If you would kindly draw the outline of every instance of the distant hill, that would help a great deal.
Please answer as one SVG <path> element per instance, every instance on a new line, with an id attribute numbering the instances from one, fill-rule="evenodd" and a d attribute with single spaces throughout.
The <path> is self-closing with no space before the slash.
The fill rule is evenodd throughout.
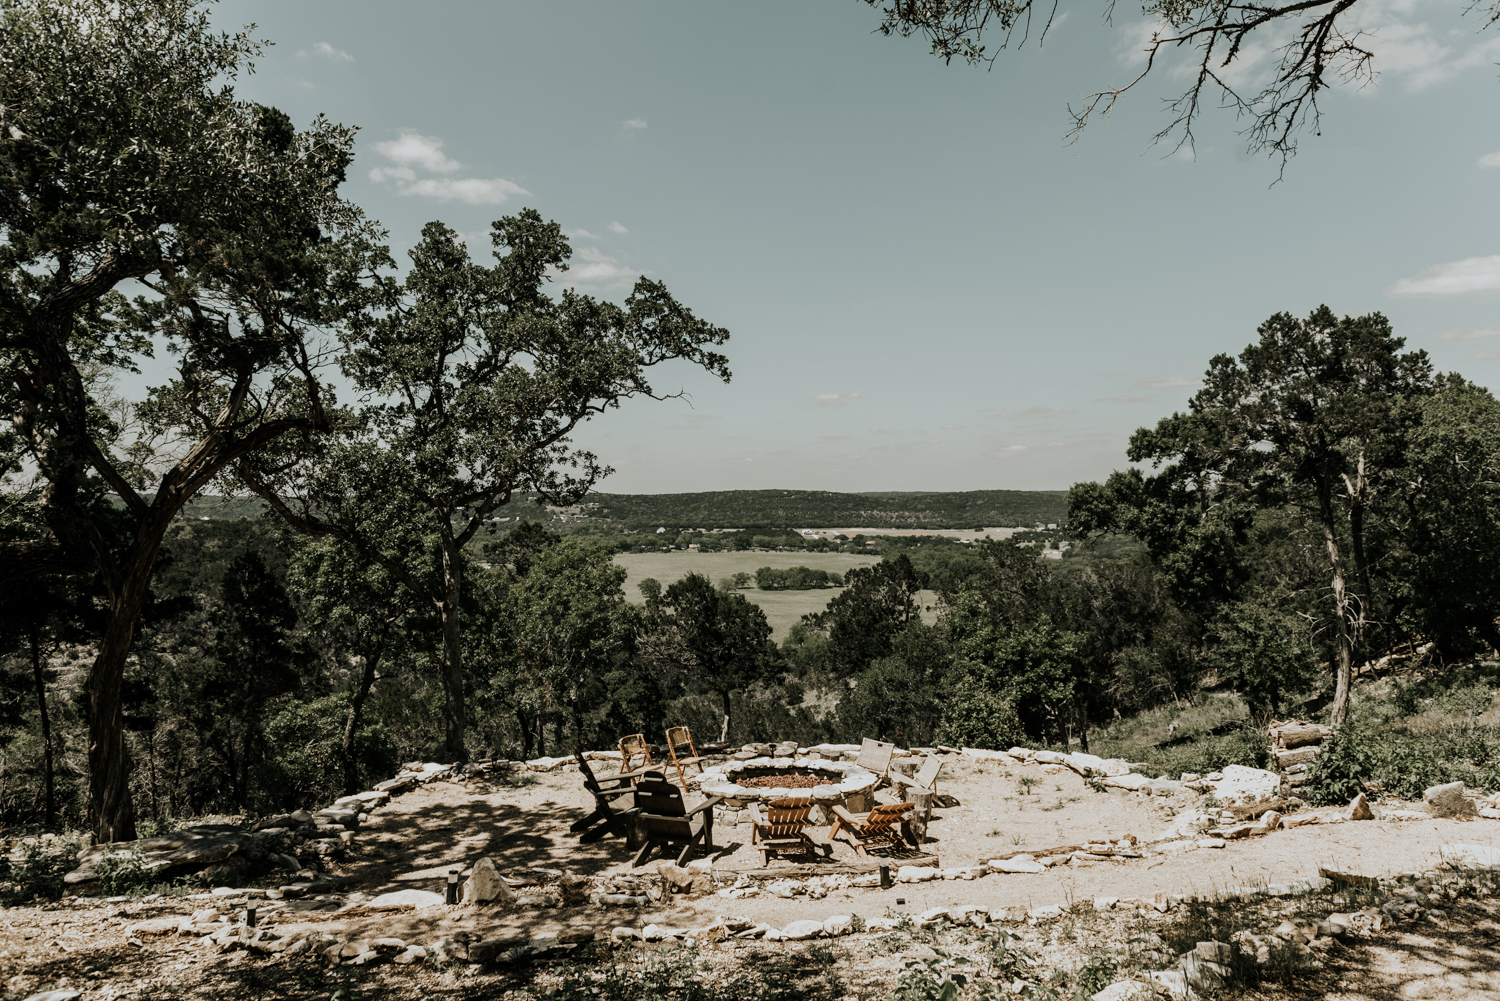
<path id="1" fill-rule="evenodd" d="M 613 523 L 631 529 L 662 527 L 697 528 L 795 528 L 808 527 L 931 528 L 1020 527 L 1065 520 L 1067 491 L 870 492 L 866 493 L 790 490 L 741 490 L 671 494 L 591 494 L 577 510 L 592 520 Z M 525 507 L 512 504 L 519 515 Z"/>
<path id="2" fill-rule="evenodd" d="M 656 527 L 775 529 L 816 528 L 894 528 L 965 529 L 981 527 L 1027 527 L 1040 523 L 1062 523 L 1066 516 L 1066 491 L 1029 491 L 991 490 L 952 492 L 887 492 L 847 493 L 795 490 L 739 490 L 672 494 L 591 494 L 576 508 L 568 509 L 566 523 L 636 530 Z M 189 502 L 182 516 L 189 518 L 229 519 L 258 516 L 266 507 L 255 497 L 229 499 L 202 495 Z M 531 498 L 518 498 L 495 512 L 495 516 L 551 520 Z"/>

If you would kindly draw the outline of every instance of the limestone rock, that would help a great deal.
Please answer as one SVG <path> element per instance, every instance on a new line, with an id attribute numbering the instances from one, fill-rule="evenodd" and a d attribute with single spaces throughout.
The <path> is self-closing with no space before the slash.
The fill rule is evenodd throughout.
<path id="1" fill-rule="evenodd" d="M 516 903 L 516 894 L 503 879 L 493 860 L 487 857 L 481 857 L 474 865 L 470 876 L 464 887 L 463 902 L 469 904 L 496 901 L 508 905 Z"/>
<path id="2" fill-rule="evenodd" d="M 1349 806 L 1347 819 L 1353 821 L 1374 820 L 1375 816 L 1369 804 L 1365 793 L 1361 792 L 1354 797 Z"/>
<path id="3" fill-rule="evenodd" d="M 1117 982 L 1108 986 L 1092 995 L 1092 1001 L 1155 1001 L 1156 993 L 1153 988 L 1140 981 L 1129 980 Z"/>
<path id="4" fill-rule="evenodd" d="M 425 960 L 427 952 L 425 947 L 418 945 L 411 945 L 406 947 L 404 951 L 394 957 L 393 961 L 400 965 L 408 965 Z"/>
<path id="5" fill-rule="evenodd" d="M 822 934 L 824 929 L 823 922 L 812 920 L 798 920 L 788 924 L 781 929 L 781 937 L 786 940 L 799 941 L 818 937 Z"/>
<path id="6" fill-rule="evenodd" d="M 938 876 L 938 869 L 927 866 L 901 866 L 897 873 L 897 880 L 901 882 L 923 882 L 932 880 Z"/>
<path id="7" fill-rule="evenodd" d="M 947 908 L 930 908 L 921 914 L 917 921 L 918 927 L 925 928 L 945 923 L 951 920 L 951 916 Z"/>
<path id="8" fill-rule="evenodd" d="M 1059 905 L 1051 905 L 1034 908 L 1027 912 L 1029 917 L 1037 921 L 1054 919 L 1062 916 L 1064 912 L 1064 908 Z"/>
<path id="9" fill-rule="evenodd" d="M 1500 849 L 1494 846 L 1470 843 L 1459 843 L 1442 846 L 1441 852 L 1444 862 L 1459 868 L 1490 871 L 1500 871 Z"/>
<path id="10" fill-rule="evenodd" d="M 691 890 L 695 875 L 687 869 L 666 861 L 658 863 L 657 870 L 662 879 L 662 887 L 665 892 L 685 892 Z"/>
<path id="11" fill-rule="evenodd" d="M 997 872 L 1008 873 L 1027 873 L 1032 874 L 1044 872 L 1047 867 L 1036 861 L 1028 854 L 1007 859 L 996 859 L 989 862 L 990 868 Z"/>
<path id="12" fill-rule="evenodd" d="M 852 933 L 854 927 L 853 922 L 853 916 L 848 914 L 839 914 L 828 917 L 823 923 L 823 933 L 828 937 L 838 937 Z"/>
<path id="13" fill-rule="evenodd" d="M 1477 812 L 1473 802 L 1464 796 L 1464 782 L 1458 781 L 1428 788 L 1424 793 L 1424 805 L 1430 816 L 1439 817 L 1472 816 Z"/>
<path id="14" fill-rule="evenodd" d="M 1274 772 L 1237 765 L 1229 765 L 1220 773 L 1211 774 L 1208 779 L 1215 783 L 1214 795 L 1222 805 L 1229 807 L 1253 804 L 1275 797 L 1280 788 L 1280 775 Z"/>

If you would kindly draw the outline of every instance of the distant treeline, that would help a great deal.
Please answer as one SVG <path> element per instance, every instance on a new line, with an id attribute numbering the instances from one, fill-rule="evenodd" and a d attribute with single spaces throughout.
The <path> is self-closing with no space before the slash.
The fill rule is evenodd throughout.
<path id="1" fill-rule="evenodd" d="M 634 530 L 668 527 L 756 529 L 818 527 L 968 529 L 988 527 L 1023 527 L 1043 523 L 1061 523 L 1066 515 L 1066 491 L 989 490 L 939 493 L 919 492 L 844 493 L 798 490 L 738 490 L 669 494 L 590 494 L 579 512 L 590 518 L 608 521 Z M 518 499 L 496 515 L 523 515 L 535 505 Z"/>

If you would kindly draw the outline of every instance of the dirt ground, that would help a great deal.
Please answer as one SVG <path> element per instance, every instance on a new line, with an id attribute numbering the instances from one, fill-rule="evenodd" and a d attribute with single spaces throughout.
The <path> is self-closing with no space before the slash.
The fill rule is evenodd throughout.
<path id="1" fill-rule="evenodd" d="M 834 891 L 822 899 L 679 897 L 642 912 L 593 905 L 506 913 L 489 907 L 375 913 L 356 905 L 386 891 L 411 888 L 440 890 L 447 872 L 487 855 L 511 876 L 535 869 L 567 869 L 590 876 L 630 872 L 630 855 L 619 838 L 581 847 L 566 828 L 589 804 L 575 770 L 564 767 L 522 787 L 438 782 L 398 797 L 370 817 L 350 855 L 337 868 L 353 908 L 337 913 L 267 915 L 283 932 L 295 924 L 426 943 L 462 931 L 479 938 L 540 934 L 588 924 L 604 932 L 615 925 L 701 926 L 726 916 L 783 926 L 793 920 L 853 912 L 867 918 L 963 904 L 1036 906 L 1085 902 L 1101 896 L 1148 899 L 1158 892 L 1199 895 L 1233 886 L 1280 883 L 1316 875 L 1319 865 L 1370 876 L 1437 869 L 1443 843 L 1500 843 L 1500 822 L 1439 820 L 1315 825 L 1174 856 L 1119 862 L 1075 862 L 1043 872 Z M 84 990 L 85 1001 L 136 996 L 334 998 L 504 997 L 509 990 L 532 990 L 503 970 L 418 965 L 331 969 L 309 957 L 269 959 L 246 951 L 215 956 L 192 938 L 136 931 L 133 945 L 126 930 L 142 920 L 180 917 L 207 906 L 234 907 L 231 900 L 166 897 L 152 901 L 70 901 L 0 910 L 0 998 L 12 1001 L 39 989 L 66 986 Z M 997 855 L 1132 834 L 1145 843 L 1159 839 L 1192 794 L 1177 800 L 1092 791 L 1071 772 L 1044 776 L 1038 768 L 964 762 L 946 766 L 939 791 L 951 805 L 935 812 L 928 847 L 945 867 L 965 866 Z M 1458 901 L 1444 925 L 1401 926 L 1373 940 L 1337 946 L 1324 968 L 1289 985 L 1248 990 L 1247 996 L 1370 999 L 1500 997 L 1500 930 L 1493 900 Z M 869 955 L 870 938 L 837 940 L 833 973 L 823 961 L 797 968 L 821 978 L 806 996 L 824 996 L 836 971 L 842 997 L 885 997 L 905 960 L 940 941 L 929 933 Z M 715 868 L 769 875 L 814 862 L 794 856 L 763 869 L 745 826 L 716 831 Z M 703 946 L 702 958 L 730 970 L 808 953 L 817 943 L 729 942 Z M 856 857 L 841 844 L 828 865 L 847 867 Z"/>

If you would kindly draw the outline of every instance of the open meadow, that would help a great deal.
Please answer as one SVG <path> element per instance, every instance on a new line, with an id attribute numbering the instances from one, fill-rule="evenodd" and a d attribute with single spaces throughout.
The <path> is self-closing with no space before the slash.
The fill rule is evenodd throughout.
<path id="1" fill-rule="evenodd" d="M 654 578 L 666 586 L 692 572 L 702 573 L 715 583 L 738 572 L 754 573 L 761 567 L 784 569 L 801 566 L 843 574 L 856 567 L 872 566 L 879 562 L 879 556 L 835 553 L 786 553 L 762 551 L 703 553 L 675 550 L 671 552 L 617 555 L 614 560 L 629 572 L 625 587 L 627 599 L 640 605 L 644 601 L 637 587 L 642 580 Z M 762 608 L 773 630 L 773 639 L 780 642 L 803 615 L 821 611 L 843 588 L 832 588 L 797 591 L 765 591 L 750 587 L 739 592 Z M 931 591 L 922 591 L 923 621 L 936 622 L 936 593 Z"/>

